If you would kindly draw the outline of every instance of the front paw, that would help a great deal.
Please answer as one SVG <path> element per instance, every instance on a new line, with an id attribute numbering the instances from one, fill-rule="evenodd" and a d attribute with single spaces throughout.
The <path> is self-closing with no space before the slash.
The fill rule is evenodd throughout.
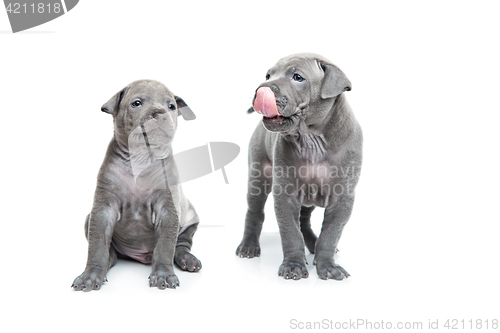
<path id="1" fill-rule="evenodd" d="M 278 273 L 279 276 L 283 276 L 286 279 L 291 279 L 298 280 L 302 278 L 307 278 L 308 276 L 308 271 L 306 265 L 305 260 L 299 263 L 300 262 L 294 262 L 285 260 L 280 267 Z"/>
<path id="2" fill-rule="evenodd" d="M 260 255 L 261 250 L 258 241 L 251 241 L 243 240 L 236 250 L 236 255 L 240 257 L 241 258 L 250 258 L 259 257 Z"/>
<path id="3" fill-rule="evenodd" d="M 75 279 L 71 287 L 76 291 L 84 291 L 99 290 L 104 282 L 108 282 L 105 276 L 105 271 L 102 269 L 93 267 L 95 268 L 90 268 L 85 270 L 82 274 Z"/>
<path id="4" fill-rule="evenodd" d="M 170 273 L 163 269 L 159 269 L 153 271 L 149 277 L 149 283 L 150 287 L 157 287 L 160 289 L 170 288 L 173 289 L 180 285 L 178 277 L 174 273 Z"/>
<path id="5" fill-rule="evenodd" d="M 318 261 L 316 266 L 318 277 L 324 280 L 331 279 L 338 280 L 342 280 L 349 277 L 350 275 L 344 268 L 330 260 L 326 261 Z"/>

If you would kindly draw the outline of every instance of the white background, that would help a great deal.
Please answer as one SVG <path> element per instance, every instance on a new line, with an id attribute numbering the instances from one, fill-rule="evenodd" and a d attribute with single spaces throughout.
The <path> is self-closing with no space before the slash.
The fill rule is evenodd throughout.
<path id="1" fill-rule="evenodd" d="M 430 318 L 442 327 L 446 319 L 500 319 L 499 217 L 500 25 L 497 1 L 247 1 L 84 1 L 60 18 L 22 33 L 11 34 L 6 13 L 0 9 L 1 72 L 0 76 L 2 205 L 1 210 L 2 318 L 0 325 L 16 331 L 90 332 L 168 332 L 172 331 L 283 332 L 291 330 L 291 319 L 303 322 L 330 320 L 337 322 L 364 319 L 374 322 L 422 321 L 425 329 Z M 238 258 L 233 254 L 241 238 L 246 208 L 247 144 L 260 116 L 246 113 L 257 86 L 264 80 L 267 69 L 283 56 L 299 52 L 316 52 L 334 61 L 349 77 L 354 88 L 346 95 L 364 131 L 364 163 L 353 214 L 340 241 L 337 261 L 353 275 L 343 282 L 318 280 L 314 266 L 309 265 L 310 278 L 289 282 L 276 275 L 282 259 L 280 240 L 270 199 L 262 236 L 262 257 L 250 260 Z M 146 78 L 160 80 L 186 101 L 199 118 L 191 122 L 180 121 L 173 149 L 178 152 L 214 141 L 230 141 L 242 147 L 239 157 L 226 167 L 230 185 L 225 185 L 220 171 L 184 184 L 184 191 L 201 216 L 201 225 L 194 239 L 193 253 L 201 259 L 204 267 L 198 275 L 177 271 L 182 286 L 175 291 L 148 288 L 149 266 L 121 260 L 108 274 L 109 281 L 97 292 L 75 292 L 69 286 L 84 269 L 88 249 L 83 230 L 84 218 L 91 208 L 96 176 L 112 133 L 112 117 L 99 111 L 102 104 L 131 81 Z M 320 230 L 322 209 L 313 213 L 313 228 Z"/>

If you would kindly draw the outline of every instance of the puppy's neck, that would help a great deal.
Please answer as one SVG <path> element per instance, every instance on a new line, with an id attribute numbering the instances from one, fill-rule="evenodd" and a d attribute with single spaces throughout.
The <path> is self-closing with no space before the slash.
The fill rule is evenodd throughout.
<path id="1" fill-rule="evenodd" d="M 111 148 L 114 154 L 120 159 L 127 162 L 130 162 L 131 156 L 130 151 L 128 145 L 124 143 L 115 136 L 112 140 Z M 160 156 L 154 155 L 148 146 L 148 151 L 144 151 L 141 153 L 148 153 L 151 159 L 155 160 L 160 159 L 170 159 L 173 155 L 173 150 L 171 146 L 167 146 Z"/>
<path id="2" fill-rule="evenodd" d="M 314 163 L 321 161 L 324 157 L 327 151 L 326 146 L 327 146 L 325 138 L 322 134 L 318 135 L 311 133 L 303 134 L 299 132 L 295 134 L 285 135 L 284 139 L 290 143 L 295 153 L 302 158 Z"/>
<path id="3" fill-rule="evenodd" d="M 112 142 L 111 148 L 115 156 L 124 161 L 125 162 L 130 162 L 130 154 L 128 148 L 128 146 L 122 142 L 115 136 L 114 135 Z"/>
<path id="4" fill-rule="evenodd" d="M 342 138 L 343 129 L 347 125 L 349 118 L 349 113 L 345 112 L 346 104 L 345 97 L 341 94 L 336 99 L 328 113 L 328 116 L 321 123 L 315 124 L 307 124 L 302 120 L 298 127 L 292 132 L 283 135 L 284 139 L 292 144 L 293 148 L 297 155 L 313 163 L 316 163 L 324 158 L 328 149 L 333 149 L 342 142 L 337 142 L 337 138 Z"/>

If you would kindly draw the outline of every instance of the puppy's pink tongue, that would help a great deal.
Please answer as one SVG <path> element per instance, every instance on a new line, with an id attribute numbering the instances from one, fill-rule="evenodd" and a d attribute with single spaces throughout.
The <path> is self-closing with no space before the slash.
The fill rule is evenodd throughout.
<path id="1" fill-rule="evenodd" d="M 262 114 L 265 117 L 269 118 L 273 118 L 280 115 L 277 109 L 275 95 L 269 87 L 262 87 L 257 90 L 256 97 L 254 103 L 254 108 L 257 112 Z"/>

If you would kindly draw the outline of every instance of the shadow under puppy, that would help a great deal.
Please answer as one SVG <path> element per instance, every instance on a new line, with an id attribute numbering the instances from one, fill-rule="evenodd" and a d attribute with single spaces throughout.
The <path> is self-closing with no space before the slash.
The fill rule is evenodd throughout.
<path id="1" fill-rule="evenodd" d="M 182 270 L 194 272 L 201 270 L 201 262 L 190 252 L 193 237 L 199 221 L 198 215 L 191 204 L 183 194 L 178 178 L 178 173 L 173 157 L 171 144 L 177 127 L 177 118 L 180 114 L 187 120 L 195 119 L 195 115 L 182 99 L 174 94 L 160 82 L 149 80 L 141 80 L 132 83 L 120 91 L 102 106 L 101 110 L 112 115 L 114 123 L 114 135 L 109 145 L 97 179 L 97 186 L 92 209 L 85 222 L 85 234 L 89 243 L 87 264 L 84 272 L 74 280 L 72 287 L 76 290 L 99 290 L 102 284 L 107 281 L 106 273 L 116 262 L 118 257 L 131 258 L 146 264 L 152 264 L 152 272 L 149 278 L 150 287 L 167 288 L 174 288 L 180 284 L 173 268 L 174 261 Z"/>
<path id="2" fill-rule="evenodd" d="M 237 256 L 251 258 L 260 255 L 259 237 L 264 219 L 264 206 L 269 194 L 273 192 L 276 217 L 279 227 L 284 258 L 277 274 L 288 279 L 308 278 L 304 246 L 313 254 L 318 276 L 322 279 L 343 279 L 349 276 L 346 270 L 334 262 L 334 255 L 343 229 L 351 214 L 354 201 L 354 189 L 358 181 L 362 159 L 362 131 L 342 92 L 351 90 L 351 84 L 343 72 L 322 56 L 311 54 L 296 54 L 282 59 L 266 73 L 266 81 L 257 88 L 251 111 L 256 111 L 263 115 L 263 120 L 257 127 L 250 141 L 249 152 L 248 210 L 246 216 L 243 240 L 236 251 Z M 321 232 L 318 239 L 311 228 L 310 216 L 316 205 L 325 208 Z"/>

